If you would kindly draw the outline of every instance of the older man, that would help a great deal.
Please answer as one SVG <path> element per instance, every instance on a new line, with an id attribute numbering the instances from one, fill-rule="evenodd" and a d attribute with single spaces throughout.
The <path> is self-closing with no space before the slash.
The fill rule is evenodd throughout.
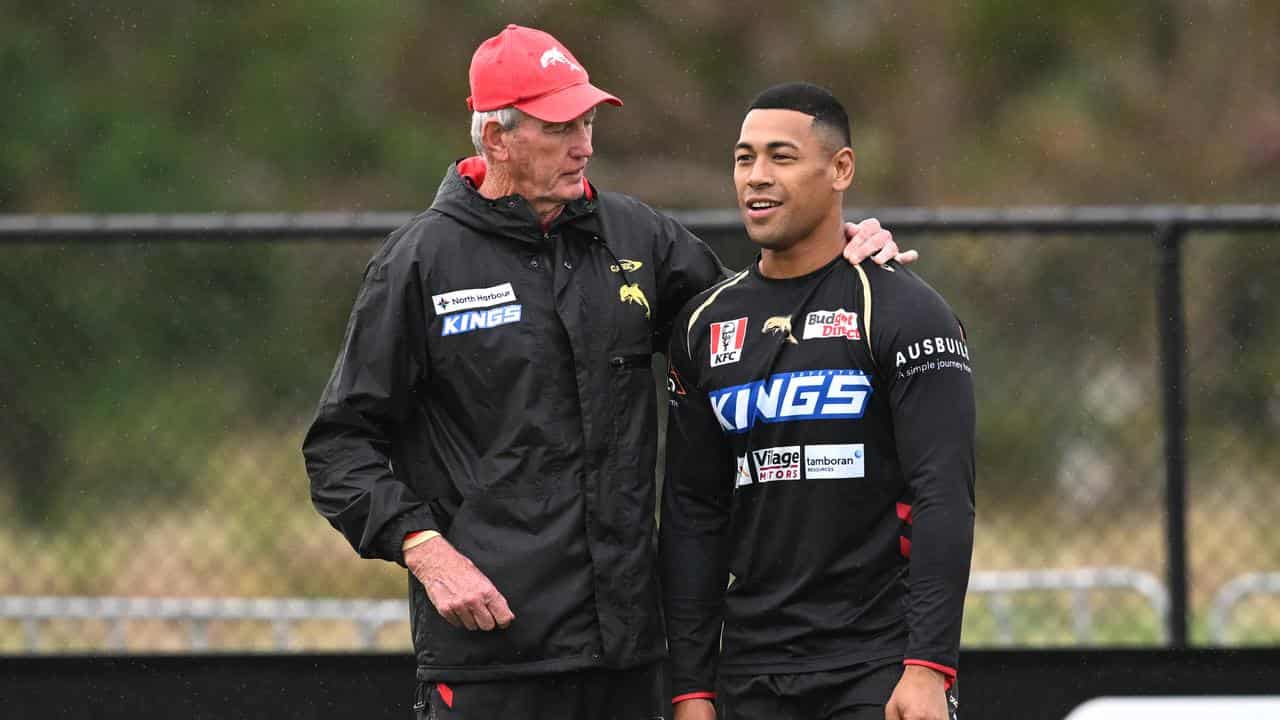
<path id="1" fill-rule="evenodd" d="M 655 390 L 649 366 L 655 349 L 664 348 L 671 319 L 687 300 L 723 276 L 715 254 L 674 220 L 625 195 L 598 191 L 586 179 L 596 106 L 622 102 L 591 84 L 579 60 L 547 33 L 512 25 L 479 46 L 471 65 L 472 138 L 480 155 L 451 165 L 431 208 L 392 234 L 367 267 L 339 357 L 304 446 L 314 505 L 364 555 L 407 565 L 421 716 L 472 718 L 649 718 L 664 715 L 658 677 L 665 649 L 654 553 Z M 870 220 L 860 230 L 871 250 L 852 249 L 855 260 L 878 249 L 889 259 L 897 246 Z"/>

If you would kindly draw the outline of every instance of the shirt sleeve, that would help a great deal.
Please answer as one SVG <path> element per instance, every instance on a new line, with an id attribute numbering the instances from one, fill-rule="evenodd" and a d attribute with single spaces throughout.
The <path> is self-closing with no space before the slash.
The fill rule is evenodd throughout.
<path id="1" fill-rule="evenodd" d="M 440 530 L 430 510 L 392 470 L 393 443 L 407 415 L 415 387 L 427 379 L 424 306 L 417 264 L 410 243 L 400 234 L 392 236 L 368 265 L 346 329 L 345 339 L 302 448 L 311 485 L 311 498 L 318 512 L 340 531 L 361 556 L 403 563 L 402 541 L 406 533 L 418 530 Z"/>
<path id="2" fill-rule="evenodd" d="M 975 442 L 976 413 L 970 356 L 963 326 L 942 298 L 926 284 L 901 267 L 893 271 L 864 266 L 872 278 L 871 337 L 879 372 L 888 379 L 897 454 L 910 494 L 910 503 L 899 510 L 910 527 L 910 540 L 904 538 L 903 551 L 909 555 L 909 637 L 904 662 L 932 667 L 954 679 L 957 672 L 963 605 L 968 582 L 974 530 Z"/>
<path id="3" fill-rule="evenodd" d="M 660 558 L 673 696 L 676 700 L 712 696 L 719 652 L 725 590 L 728 579 L 728 536 L 735 462 L 729 442 L 712 413 L 707 395 L 698 384 L 683 332 L 675 332 L 670 345 L 668 389 L 670 401 L 665 472 L 660 521 Z"/>

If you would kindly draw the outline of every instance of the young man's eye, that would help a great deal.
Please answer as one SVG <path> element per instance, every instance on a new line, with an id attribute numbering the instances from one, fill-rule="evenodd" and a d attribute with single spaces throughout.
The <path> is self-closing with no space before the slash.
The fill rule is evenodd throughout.
<path id="1" fill-rule="evenodd" d="M 793 156 L 785 154 L 775 154 L 772 159 L 776 162 L 785 162 L 790 161 L 795 159 Z"/>
<path id="2" fill-rule="evenodd" d="M 749 155 L 737 155 L 734 160 L 736 164 L 744 164 L 750 162 L 753 158 Z"/>

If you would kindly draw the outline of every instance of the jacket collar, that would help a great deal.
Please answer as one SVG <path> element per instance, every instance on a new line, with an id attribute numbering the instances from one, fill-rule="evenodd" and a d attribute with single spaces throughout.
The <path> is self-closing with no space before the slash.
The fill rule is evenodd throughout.
<path id="1" fill-rule="evenodd" d="M 482 232 L 495 234 L 525 242 L 538 242 L 546 232 L 525 199 L 517 194 L 494 199 L 482 197 L 477 189 L 483 181 L 487 168 L 482 158 L 475 156 L 457 161 L 450 166 L 430 208 L 447 215 L 462 224 Z M 567 204 L 563 210 L 551 223 L 548 230 L 554 230 L 566 225 L 582 226 L 585 230 L 598 232 L 597 192 L 584 177 L 584 195 Z"/>

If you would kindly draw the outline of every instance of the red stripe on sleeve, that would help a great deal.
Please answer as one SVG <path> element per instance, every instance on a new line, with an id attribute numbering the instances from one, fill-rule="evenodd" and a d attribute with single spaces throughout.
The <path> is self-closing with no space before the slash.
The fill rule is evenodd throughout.
<path id="1" fill-rule="evenodd" d="M 674 705 L 686 700 L 699 699 L 713 700 L 717 695 L 713 692 L 693 692 L 691 693 L 687 693 L 676 696 L 672 699 L 672 704 Z"/>
<path id="2" fill-rule="evenodd" d="M 912 512 L 912 506 L 905 503 L 898 502 L 896 505 L 896 511 L 898 518 L 908 524 L 912 524 L 911 510 Z"/>
<path id="3" fill-rule="evenodd" d="M 447 706 L 451 709 L 453 708 L 453 698 L 454 696 L 453 689 L 444 683 L 438 683 L 436 687 L 441 698 Z"/>
<path id="4" fill-rule="evenodd" d="M 908 538 L 900 536 L 899 539 L 900 553 L 906 558 L 910 558 L 911 548 L 911 542 Z"/>
<path id="5" fill-rule="evenodd" d="M 924 660 L 912 659 L 905 659 L 903 665 L 914 665 L 926 667 L 937 671 L 941 673 L 946 677 L 945 686 L 949 690 L 956 680 L 957 673 L 956 669 L 943 665 Z"/>

